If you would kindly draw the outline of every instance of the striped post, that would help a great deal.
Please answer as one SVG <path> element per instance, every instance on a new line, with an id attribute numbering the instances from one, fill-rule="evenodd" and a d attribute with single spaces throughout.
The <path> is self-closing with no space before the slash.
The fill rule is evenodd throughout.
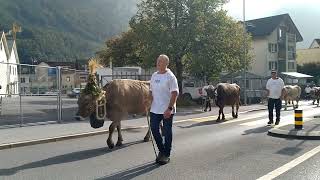
<path id="1" fill-rule="evenodd" d="M 303 111 L 301 110 L 295 110 L 295 129 L 300 130 L 303 128 Z"/>

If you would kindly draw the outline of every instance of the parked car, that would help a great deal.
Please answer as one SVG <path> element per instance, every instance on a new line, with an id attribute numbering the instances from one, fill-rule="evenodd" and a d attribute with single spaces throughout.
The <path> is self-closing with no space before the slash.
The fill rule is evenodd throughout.
<path id="1" fill-rule="evenodd" d="M 68 93 L 68 97 L 73 98 L 79 97 L 82 89 L 84 88 L 75 88 L 70 92 Z"/>
<path id="2" fill-rule="evenodd" d="M 58 91 L 50 91 L 43 93 L 47 96 L 57 96 L 58 95 Z"/>
<path id="3" fill-rule="evenodd" d="M 196 101 L 200 104 L 202 103 L 203 99 L 203 98 L 206 94 L 204 93 L 206 93 L 203 89 L 204 83 L 200 81 L 194 80 L 184 80 L 182 84 L 183 84 L 183 93 L 182 95 L 183 99 L 192 101 L 190 100 Z"/>

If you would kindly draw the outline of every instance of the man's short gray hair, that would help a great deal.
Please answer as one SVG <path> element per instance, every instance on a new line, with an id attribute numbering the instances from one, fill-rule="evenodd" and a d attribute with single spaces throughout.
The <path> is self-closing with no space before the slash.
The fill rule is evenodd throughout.
<path id="1" fill-rule="evenodd" d="M 161 56 L 160 54 L 158 58 L 162 58 L 166 60 L 168 65 L 170 61 L 168 56 L 164 54 L 161 54 Z"/>

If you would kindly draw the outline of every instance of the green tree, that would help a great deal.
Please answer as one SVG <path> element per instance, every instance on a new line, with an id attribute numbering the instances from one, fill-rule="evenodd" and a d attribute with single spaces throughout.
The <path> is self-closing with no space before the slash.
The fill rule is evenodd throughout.
<path id="1" fill-rule="evenodd" d="M 245 42 L 243 39 L 243 29 L 239 23 L 227 16 L 226 12 L 222 9 L 222 5 L 227 1 L 223 0 L 143 0 L 138 6 L 138 12 L 130 21 L 131 33 L 134 33 L 135 39 L 133 42 L 139 44 L 132 49 L 140 60 L 139 61 L 147 67 L 154 66 L 156 57 L 160 54 L 167 54 L 170 58 L 170 67 L 175 73 L 177 77 L 180 90 L 182 93 L 182 78 L 183 72 L 198 76 L 217 77 L 222 70 L 226 70 L 233 71 L 242 69 L 243 65 L 243 43 L 244 41 L 247 47 L 251 40 L 247 36 Z M 114 49 L 107 44 L 106 51 Z M 113 59 L 115 55 L 111 55 Z"/>
<path id="2" fill-rule="evenodd" d="M 298 65 L 297 67 L 297 71 L 301 73 L 303 73 L 314 76 L 314 80 L 315 80 L 317 84 L 319 84 L 320 74 L 320 63 L 306 63 L 308 64 Z"/>
<path id="3" fill-rule="evenodd" d="M 112 61 L 114 66 L 136 65 L 139 66 L 145 67 L 145 66 L 142 62 L 139 53 L 139 45 L 140 45 L 137 41 L 137 37 L 135 33 L 131 30 L 128 31 L 123 33 L 108 40 L 107 40 L 105 44 L 107 48 L 97 52 L 97 55 L 104 60 L 104 63 L 107 64 L 111 61 Z"/>

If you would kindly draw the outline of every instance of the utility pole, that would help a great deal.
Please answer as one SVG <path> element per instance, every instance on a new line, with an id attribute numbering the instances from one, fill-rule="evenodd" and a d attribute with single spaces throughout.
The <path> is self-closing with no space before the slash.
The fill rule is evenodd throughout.
<path id="1" fill-rule="evenodd" d="M 246 93 L 247 88 L 247 84 L 246 79 L 247 81 L 246 72 L 247 68 L 246 57 L 246 29 L 245 12 L 245 0 L 243 0 L 243 27 L 244 31 L 243 36 L 243 48 L 244 50 L 243 55 L 244 71 L 244 103 L 246 106 L 247 102 L 247 91 Z"/>

